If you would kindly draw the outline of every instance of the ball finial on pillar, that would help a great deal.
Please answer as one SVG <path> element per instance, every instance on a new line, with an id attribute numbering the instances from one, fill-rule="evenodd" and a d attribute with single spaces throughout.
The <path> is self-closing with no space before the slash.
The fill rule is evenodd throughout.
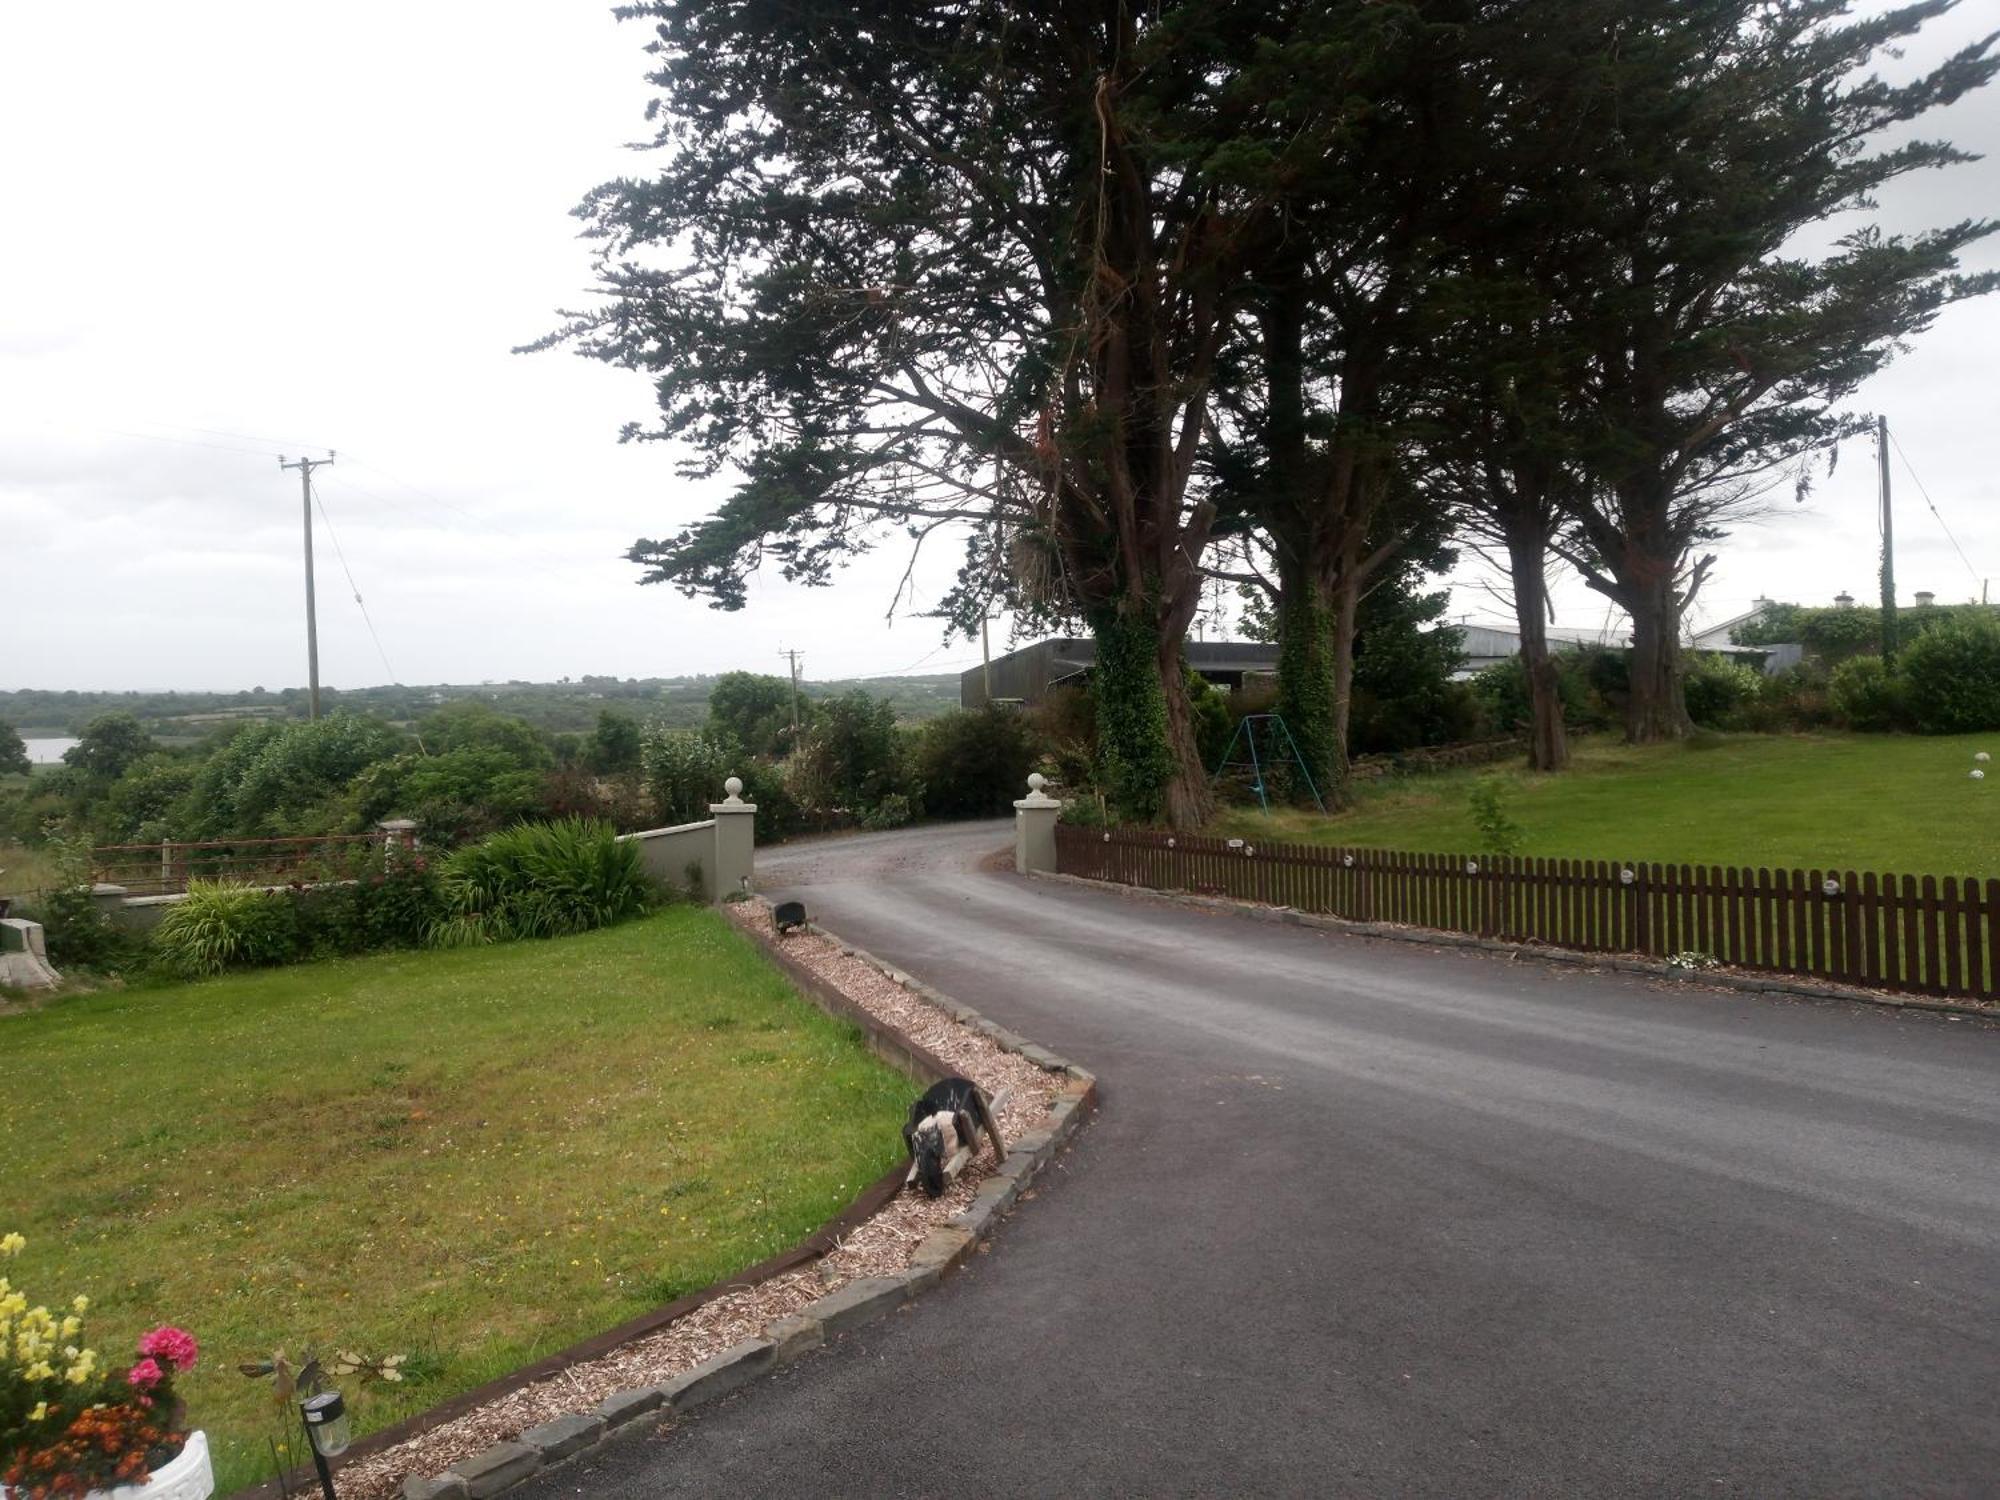
<path id="1" fill-rule="evenodd" d="M 744 784 L 740 777 L 732 775 L 725 780 L 724 787 L 727 798 L 731 800 L 738 800 L 743 790 Z"/>

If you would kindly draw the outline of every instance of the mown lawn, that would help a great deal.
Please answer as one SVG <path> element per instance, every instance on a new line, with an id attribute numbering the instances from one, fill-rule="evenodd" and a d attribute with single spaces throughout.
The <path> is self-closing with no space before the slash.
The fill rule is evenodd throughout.
<path id="1" fill-rule="evenodd" d="M 380 1426 L 755 1262 L 807 1235 L 895 1161 L 907 1084 L 863 1050 L 855 1032 L 806 1005 L 718 915 L 684 906 L 581 938 L 462 951 L 395 954 L 75 998 L 0 1023 L 0 1233 L 18 1229 L 30 1242 L 8 1273 L 41 1301 L 91 1296 L 90 1344 L 113 1358 L 156 1321 L 179 1322 L 199 1338 L 204 1360 L 185 1390 L 192 1418 L 217 1442 L 220 1494 L 269 1474 L 267 1433 L 279 1436 L 265 1388 L 233 1368 L 278 1348 L 408 1355 L 406 1383 L 370 1387 L 359 1400 L 359 1426 Z"/>
<path id="2" fill-rule="evenodd" d="M 1481 775 L 1501 778 L 1503 808 L 1524 834 L 1518 852 L 1528 855 L 1778 867 L 1826 867 L 1917 874 L 2000 876 L 2000 736 L 1921 737 L 1832 735 L 1806 736 L 1719 736 L 1691 744 L 1641 747 L 1596 740 L 1579 745 L 1571 772 L 1541 777 L 1512 765 L 1387 779 L 1363 786 L 1357 807 L 1327 819 L 1311 813 L 1229 810 L 1217 819 L 1216 830 L 1234 836 L 1422 851 L 1476 852 L 1483 848 L 1467 807 L 1471 786 Z M 1983 782 L 1969 780 L 1975 750 L 1995 753 Z"/>

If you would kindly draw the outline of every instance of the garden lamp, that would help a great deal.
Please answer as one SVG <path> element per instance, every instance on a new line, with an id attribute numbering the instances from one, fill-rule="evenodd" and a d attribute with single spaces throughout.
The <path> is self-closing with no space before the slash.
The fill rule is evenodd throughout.
<path id="1" fill-rule="evenodd" d="M 351 1443 L 351 1426 L 342 1395 L 337 1391 L 327 1391 L 308 1397 L 301 1402 L 300 1411 L 325 1500 L 337 1500 L 327 1460 L 345 1452 Z"/>

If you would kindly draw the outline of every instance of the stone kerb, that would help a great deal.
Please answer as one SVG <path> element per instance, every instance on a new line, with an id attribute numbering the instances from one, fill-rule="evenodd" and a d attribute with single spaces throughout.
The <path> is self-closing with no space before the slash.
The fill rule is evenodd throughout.
<path id="1" fill-rule="evenodd" d="M 1038 772 L 1027 777 L 1028 796 L 1013 803 L 1016 813 L 1015 846 L 1015 867 L 1018 874 L 1050 873 L 1057 869 L 1055 828 L 1063 803 L 1045 794 L 1046 779 Z"/>

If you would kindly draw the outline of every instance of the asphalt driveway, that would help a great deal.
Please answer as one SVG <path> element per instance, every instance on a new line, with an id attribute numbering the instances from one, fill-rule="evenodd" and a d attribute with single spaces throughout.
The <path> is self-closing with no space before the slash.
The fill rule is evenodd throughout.
<path id="1" fill-rule="evenodd" d="M 1195 913 L 978 869 L 1010 831 L 990 823 L 760 850 L 760 883 L 774 896 L 798 895 L 833 929 L 1101 1075 L 1102 1112 L 980 1257 L 923 1299 L 676 1428 L 624 1437 L 530 1484 L 525 1496 L 1469 1495 L 2000 1495 L 2000 1026 L 1708 991 Z"/>

